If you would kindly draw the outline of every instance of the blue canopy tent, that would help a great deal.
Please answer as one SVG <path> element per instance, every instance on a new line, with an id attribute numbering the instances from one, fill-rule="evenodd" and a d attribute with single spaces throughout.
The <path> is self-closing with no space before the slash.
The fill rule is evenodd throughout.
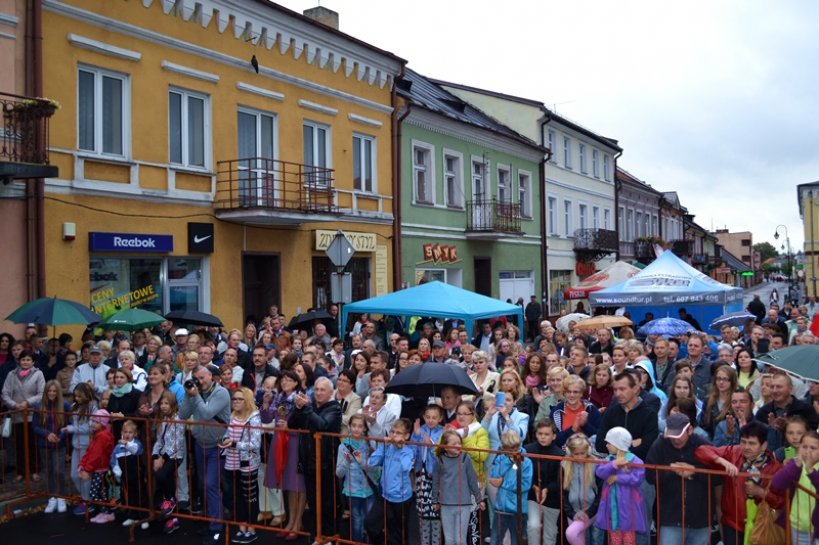
<path id="1" fill-rule="evenodd" d="M 500 316 L 516 315 L 519 328 L 523 323 L 523 310 L 520 306 L 508 303 L 437 281 L 433 281 L 417 286 L 397 291 L 389 294 L 344 305 L 341 317 L 341 324 L 346 324 L 349 313 L 373 313 L 404 317 L 407 324 L 411 316 L 450 318 L 463 320 L 467 330 L 472 335 L 474 321 Z"/>
<path id="2" fill-rule="evenodd" d="M 595 306 L 610 306 L 625 307 L 635 324 L 644 319 L 646 313 L 651 312 L 655 318 L 668 317 L 678 317 L 679 308 L 683 308 L 699 322 L 702 328 L 707 329 L 709 323 L 715 318 L 725 313 L 743 310 L 743 289 L 720 283 L 692 267 L 669 251 L 665 251 L 653 262 L 634 276 L 616 285 L 589 294 L 590 303 Z"/>

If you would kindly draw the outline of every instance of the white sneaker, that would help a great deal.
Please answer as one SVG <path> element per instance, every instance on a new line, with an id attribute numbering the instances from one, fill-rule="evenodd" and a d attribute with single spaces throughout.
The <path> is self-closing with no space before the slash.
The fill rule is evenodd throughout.
<path id="1" fill-rule="evenodd" d="M 57 512 L 60 513 L 65 513 L 67 510 L 67 504 L 64 498 L 57 498 Z"/>
<path id="2" fill-rule="evenodd" d="M 54 513 L 57 508 L 57 498 L 53 497 L 51 497 L 48 501 L 47 505 L 44 511 L 44 513 L 49 514 Z"/>
<path id="3" fill-rule="evenodd" d="M 151 527 L 150 526 L 149 522 L 145 521 L 146 522 L 142 522 L 140 526 L 141 530 L 147 530 Z"/>
<path id="4" fill-rule="evenodd" d="M 137 522 L 136 520 L 129 518 L 124 521 L 123 520 L 122 526 L 125 527 L 129 527 Z"/>

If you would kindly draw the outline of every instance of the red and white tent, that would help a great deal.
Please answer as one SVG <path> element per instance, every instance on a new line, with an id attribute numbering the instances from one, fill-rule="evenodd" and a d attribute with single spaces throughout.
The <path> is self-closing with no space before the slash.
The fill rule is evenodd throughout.
<path id="1" fill-rule="evenodd" d="M 579 299 L 586 299 L 591 292 L 601 290 L 616 285 L 640 272 L 640 269 L 623 261 L 617 261 L 608 267 L 591 275 L 575 286 L 568 288 L 564 291 L 564 298 L 568 300 Z"/>

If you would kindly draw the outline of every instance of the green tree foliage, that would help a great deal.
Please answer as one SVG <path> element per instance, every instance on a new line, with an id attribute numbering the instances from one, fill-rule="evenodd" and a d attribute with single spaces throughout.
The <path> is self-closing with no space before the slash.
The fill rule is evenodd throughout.
<path id="1" fill-rule="evenodd" d="M 769 258 L 773 257 L 777 257 L 779 253 L 773 245 L 768 242 L 761 242 L 753 245 L 753 250 L 759 252 L 760 256 L 760 261 L 763 262 Z"/>

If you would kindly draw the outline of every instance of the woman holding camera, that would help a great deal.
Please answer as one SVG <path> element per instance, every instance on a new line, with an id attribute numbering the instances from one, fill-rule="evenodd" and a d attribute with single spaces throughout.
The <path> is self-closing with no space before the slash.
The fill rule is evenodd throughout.
<path id="1" fill-rule="evenodd" d="M 225 460 L 226 483 L 233 501 L 230 507 L 239 529 L 231 542 L 244 544 L 254 542 L 257 538 L 254 528 L 248 525 L 255 523 L 258 515 L 258 493 L 257 474 L 260 463 L 260 453 L 262 433 L 261 419 L 255 404 L 253 392 L 247 388 L 243 387 L 231 392 L 231 419 L 224 437 L 219 445 L 224 450 Z"/>

